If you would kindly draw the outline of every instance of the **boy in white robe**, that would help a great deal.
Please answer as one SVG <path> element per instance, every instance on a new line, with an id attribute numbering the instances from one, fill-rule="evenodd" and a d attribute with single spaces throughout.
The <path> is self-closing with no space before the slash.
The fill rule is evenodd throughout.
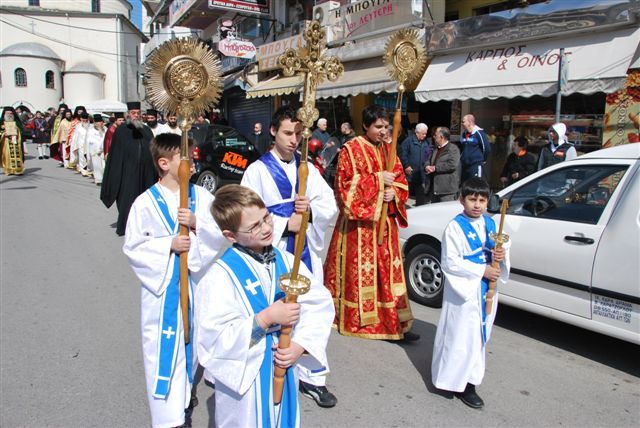
<path id="1" fill-rule="evenodd" d="M 150 150 L 161 179 L 138 197 L 132 206 L 128 219 L 123 250 L 129 259 L 130 265 L 141 282 L 141 315 L 143 352 L 148 399 L 153 427 L 175 427 L 189 424 L 192 382 L 196 361 L 192 303 L 189 312 L 191 339 L 189 344 L 185 344 L 179 295 L 179 254 L 187 250 L 190 281 L 189 301 L 193 302 L 193 288 L 206 269 L 211 266 L 218 250 L 226 243 L 209 210 L 214 198 L 209 192 L 198 186 L 189 184 L 189 208 L 179 208 L 179 185 L 178 170 L 180 162 L 180 136 L 164 134 L 153 139 Z M 189 236 L 178 236 L 180 225 L 189 226 Z"/>
<path id="2" fill-rule="evenodd" d="M 87 152 L 88 168 L 93 174 L 94 180 L 97 185 L 101 185 L 104 168 L 104 161 L 102 156 L 104 139 L 106 132 L 104 125 L 104 120 L 101 114 L 94 114 L 94 124 L 90 127 L 86 137 L 87 147 Z"/>
<path id="3" fill-rule="evenodd" d="M 471 408 L 481 408 L 485 405 L 474 389 L 482 382 L 485 369 L 485 350 L 497 310 L 498 294 L 496 289 L 491 314 L 485 314 L 486 295 L 489 281 L 507 282 L 509 270 L 508 243 L 499 249 L 494 247 L 494 242 L 489 239 L 489 234 L 496 231 L 495 222 L 485 214 L 490 191 L 488 184 L 481 178 L 473 177 L 463 183 L 461 191 L 460 201 L 463 206 L 463 212 L 454 218 L 444 230 L 441 258 L 445 280 L 442 309 L 435 338 L 432 363 L 432 382 L 436 388 L 452 392 Z M 491 266 L 492 259 L 500 263 L 498 269 Z"/>
<path id="4" fill-rule="evenodd" d="M 305 359 L 307 367 L 326 367 L 326 347 L 334 315 L 332 299 L 327 289 L 313 277 L 304 264 L 300 263 L 300 274 L 312 280 L 309 293 L 299 296 L 298 303 L 283 303 L 284 294 L 279 287 L 279 276 L 290 271 L 294 260 L 291 254 L 273 247 L 273 218 L 258 195 L 250 189 L 239 185 L 228 185 L 218 191 L 212 207 L 212 213 L 224 235 L 233 244 L 204 276 L 196 291 L 196 336 L 199 362 L 215 380 L 215 424 L 218 428 L 229 427 L 296 427 L 300 425 L 300 415 L 297 399 L 297 383 L 295 365 L 299 358 Z M 281 404 L 275 405 L 273 401 L 274 365 L 287 369 Z M 290 347 L 285 349 L 276 348 L 281 325 L 293 325 Z"/>
<path id="5" fill-rule="evenodd" d="M 302 257 L 304 263 L 319 283 L 324 284 L 322 256 L 325 240 L 325 233 L 337 212 L 337 206 L 333 190 L 329 187 L 316 168 L 310 165 L 305 196 L 297 195 L 299 156 L 296 151 L 300 142 L 303 128 L 296 116 L 296 112 L 293 108 L 285 106 L 277 110 L 273 116 L 270 131 L 274 139 L 273 148 L 248 167 L 243 176 L 241 184 L 254 190 L 263 200 L 274 220 L 274 245 L 283 250 L 293 252 L 295 235 L 299 230 L 303 212 L 310 210 L 310 221 L 307 231 L 305 248 Z M 336 406 L 337 399 L 326 387 L 326 375 L 328 369 L 311 369 L 299 363 L 300 392 L 315 400 L 319 406 L 327 408 Z"/>

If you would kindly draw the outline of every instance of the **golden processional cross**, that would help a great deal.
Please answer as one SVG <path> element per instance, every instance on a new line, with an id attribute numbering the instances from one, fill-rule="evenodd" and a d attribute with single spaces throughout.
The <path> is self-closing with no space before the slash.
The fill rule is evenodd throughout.
<path id="1" fill-rule="evenodd" d="M 304 90 L 303 105 L 297 112 L 297 117 L 303 125 L 300 165 L 298 169 L 298 194 L 303 197 L 306 193 L 306 188 L 308 173 L 308 143 L 311 136 L 311 128 L 320 115 L 315 106 L 317 86 L 325 80 L 335 81 L 343 74 L 344 67 L 336 56 L 321 56 L 326 33 L 318 21 L 311 21 L 304 31 L 303 37 L 307 44 L 297 52 L 291 48 L 287 49 L 278 59 L 278 63 L 282 69 L 285 76 L 292 76 L 297 73 L 304 77 Z M 286 293 L 286 302 L 295 303 L 298 295 L 304 294 L 310 290 L 310 280 L 298 274 L 302 254 L 304 247 L 309 216 L 309 211 L 303 213 L 300 229 L 296 236 L 294 252 L 294 262 L 292 272 L 281 276 L 279 280 L 281 286 Z M 281 399 L 286 369 L 276 367 L 274 381 L 274 403 L 280 403 Z M 289 347 L 292 326 L 282 327 L 279 342 L 279 346 L 284 349 Z"/>

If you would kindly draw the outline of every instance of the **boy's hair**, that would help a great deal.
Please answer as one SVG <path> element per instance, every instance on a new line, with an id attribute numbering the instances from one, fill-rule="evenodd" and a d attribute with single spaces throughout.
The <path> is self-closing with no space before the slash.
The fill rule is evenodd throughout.
<path id="1" fill-rule="evenodd" d="M 479 177 L 472 177 L 463 182 L 461 189 L 461 196 L 464 198 L 471 195 L 478 195 L 489 199 L 490 193 L 490 188 L 488 183 L 483 179 Z"/>
<path id="2" fill-rule="evenodd" d="M 237 232 L 240 225 L 243 210 L 247 207 L 256 206 L 261 209 L 265 208 L 265 204 L 259 195 L 249 188 L 236 184 L 229 184 L 219 189 L 215 194 L 215 199 L 211 207 L 211 212 L 216 222 L 221 230 L 228 230 L 232 232 Z"/>
<path id="3" fill-rule="evenodd" d="M 362 117 L 363 127 L 367 128 L 379 119 L 384 119 L 388 121 L 389 119 L 389 115 L 386 109 L 380 106 L 372 105 L 367 107 L 363 110 Z"/>
<path id="4" fill-rule="evenodd" d="M 528 146 L 528 139 L 524 136 L 518 136 L 514 141 L 517 146 L 521 148 L 526 150 Z"/>
<path id="5" fill-rule="evenodd" d="M 154 165 L 160 177 L 166 176 L 166 172 L 161 170 L 158 163 L 160 158 L 171 159 L 175 153 L 180 151 L 181 143 L 181 136 L 176 134 L 166 133 L 162 133 L 153 138 L 150 145 L 150 149 Z M 193 144 L 193 140 L 189 139 L 189 144 L 190 148 Z"/>
<path id="6" fill-rule="evenodd" d="M 278 131 L 282 121 L 289 119 L 292 122 L 300 122 L 296 115 L 296 110 L 289 106 L 282 106 L 274 113 L 270 126 L 274 128 Z"/>

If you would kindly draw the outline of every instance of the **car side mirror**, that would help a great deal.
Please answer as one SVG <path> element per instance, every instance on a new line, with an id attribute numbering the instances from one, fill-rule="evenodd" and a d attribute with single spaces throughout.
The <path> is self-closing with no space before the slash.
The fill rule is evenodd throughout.
<path id="1" fill-rule="evenodd" d="M 492 214 L 500 212 L 501 204 L 501 202 L 498 195 L 496 194 L 492 194 L 489 199 L 487 207 L 487 212 L 492 213 Z"/>

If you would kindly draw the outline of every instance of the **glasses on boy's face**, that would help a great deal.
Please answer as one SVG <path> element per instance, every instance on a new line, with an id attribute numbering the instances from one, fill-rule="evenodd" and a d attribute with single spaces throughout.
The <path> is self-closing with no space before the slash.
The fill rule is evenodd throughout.
<path id="1" fill-rule="evenodd" d="M 263 230 L 263 226 L 265 225 L 272 226 L 273 224 L 273 219 L 271 215 L 271 213 L 267 213 L 260 221 L 260 222 L 251 227 L 250 229 L 246 230 L 238 230 L 238 232 L 242 233 L 246 233 L 252 235 L 252 236 L 256 236 Z"/>

